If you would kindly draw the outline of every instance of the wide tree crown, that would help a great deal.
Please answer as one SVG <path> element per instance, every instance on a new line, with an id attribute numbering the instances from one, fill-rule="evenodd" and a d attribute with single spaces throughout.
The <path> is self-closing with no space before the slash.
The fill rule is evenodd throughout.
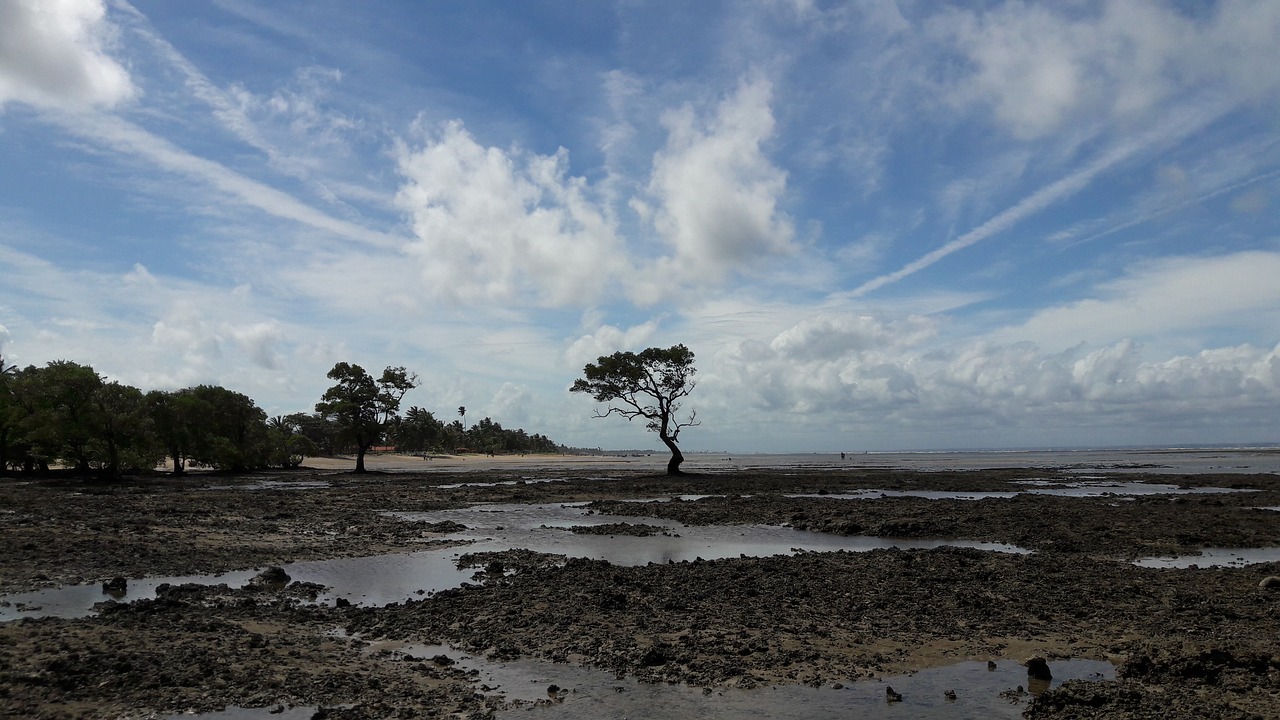
<path id="1" fill-rule="evenodd" d="M 674 416 L 680 405 L 679 401 L 690 393 L 696 384 L 691 377 L 697 372 L 693 365 L 694 353 L 681 343 L 669 348 L 649 348 L 639 353 L 620 351 L 608 356 L 600 356 L 596 362 L 584 366 L 583 377 L 575 381 L 569 391 L 590 394 L 597 402 L 613 403 L 602 416 L 617 414 L 630 419 L 642 417 L 648 420 L 648 429 L 674 439 L 681 428 L 697 424 L 692 416 L 685 422 L 678 422 Z"/>

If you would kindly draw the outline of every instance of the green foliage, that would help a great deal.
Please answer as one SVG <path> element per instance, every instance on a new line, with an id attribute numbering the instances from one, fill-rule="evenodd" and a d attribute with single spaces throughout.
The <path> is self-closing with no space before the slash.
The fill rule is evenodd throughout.
<path id="1" fill-rule="evenodd" d="M 643 418 L 649 431 L 656 433 L 673 454 L 667 470 L 669 474 L 678 474 L 683 457 L 677 445 L 680 429 L 697 425 L 695 412 L 682 422 L 676 417 L 682 401 L 697 385 L 691 378 L 695 373 L 693 352 L 683 345 L 679 344 L 668 348 L 649 348 L 639 353 L 617 351 L 584 366 L 584 377 L 576 380 L 569 391 L 590 394 L 597 402 L 607 403 L 607 410 L 596 417 L 618 415 L 628 419 Z"/>
<path id="2" fill-rule="evenodd" d="M 124 469 L 133 471 L 153 468 L 165 453 L 155 434 L 144 395 L 136 388 L 111 381 L 99 387 L 93 397 L 93 412 L 90 417 L 92 436 L 88 444 L 95 463 L 105 474 L 114 476 Z"/>
<path id="3" fill-rule="evenodd" d="M 403 367 L 388 367 L 376 381 L 358 366 L 339 362 L 328 375 L 336 381 L 313 412 L 268 418 L 249 396 L 210 384 L 176 390 L 143 392 L 131 386 L 105 381 L 92 368 L 65 360 L 19 370 L 0 359 L 0 474 L 12 468 L 28 472 L 48 472 L 53 466 L 111 476 L 125 472 L 154 470 L 160 459 L 171 457 L 175 474 L 183 474 L 190 465 L 237 472 L 270 466 L 297 467 L 306 457 L 357 449 L 357 469 L 363 469 L 363 452 L 384 438 L 407 451 L 450 450 L 463 446 L 494 452 L 554 452 L 561 448 L 543 436 L 508 430 L 487 418 L 466 431 L 459 421 L 446 425 L 422 408 L 412 407 L 403 419 L 397 413 L 404 394 L 418 383 Z"/>
<path id="4" fill-rule="evenodd" d="M 180 404 L 187 414 L 183 419 L 189 433 L 189 457 L 192 462 L 219 470 L 242 471 L 267 466 L 270 450 L 267 437 L 266 414 L 248 396 L 217 386 L 201 385 L 183 392 L 189 393 L 191 399 Z"/>
<path id="5" fill-rule="evenodd" d="M 0 355 L 0 475 L 8 469 L 11 455 L 11 448 L 14 444 L 17 434 L 15 426 L 18 416 L 18 407 L 13 395 L 12 383 L 17 373 L 17 366 L 6 364 L 4 357 Z"/>
<path id="6" fill-rule="evenodd" d="M 87 472 L 90 468 L 90 441 L 93 435 L 94 396 L 102 384 L 102 379 L 89 367 L 62 360 L 48 363 L 44 368 L 29 367 L 17 373 L 12 382 L 14 400 L 19 407 L 19 418 L 15 424 L 24 441 L 27 466 L 34 464 L 44 468 L 58 462 L 74 466 L 78 471 Z"/>
<path id="7" fill-rule="evenodd" d="M 301 422 L 299 414 L 289 416 L 277 416 L 268 421 L 268 441 L 270 449 L 269 464 L 287 468 L 296 468 L 309 456 L 318 454 L 318 446 L 302 432 Z"/>
<path id="8" fill-rule="evenodd" d="M 400 402 L 406 392 L 418 385 L 417 378 L 402 367 L 387 367 L 376 382 L 360 365 L 338 362 L 326 376 L 337 383 L 327 390 L 315 407 L 316 412 L 336 422 L 340 438 L 353 443 L 357 452 L 356 472 L 365 472 L 364 457 L 366 452 L 382 438 L 393 418 L 397 417 Z"/>
<path id="9" fill-rule="evenodd" d="M 174 475 L 182 475 L 190 458 L 195 428 L 193 427 L 200 408 L 190 389 L 176 391 L 151 391 L 146 394 L 145 399 L 149 418 L 151 419 L 155 440 L 171 460 Z"/>

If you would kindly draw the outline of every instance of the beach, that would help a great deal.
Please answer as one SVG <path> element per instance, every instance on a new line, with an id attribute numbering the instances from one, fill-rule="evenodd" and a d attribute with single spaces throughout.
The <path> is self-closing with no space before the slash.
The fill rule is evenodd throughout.
<path id="1" fill-rule="evenodd" d="M 217 717 L 492 717 L 624 712 L 630 717 L 669 717 L 675 697 L 691 718 L 754 697 L 781 717 L 799 702 L 827 703 L 834 718 L 875 693 L 861 717 L 1280 717 L 1280 587 L 1264 587 L 1280 568 L 1280 477 L 1267 470 L 1275 452 L 1214 450 L 1167 453 L 943 455 L 915 458 L 827 454 L 788 457 L 691 454 L 686 476 L 663 476 L 666 456 L 369 456 L 367 475 L 352 475 L 350 458 L 311 459 L 299 471 L 233 475 L 146 476 L 108 485 L 63 478 L 0 480 L 0 716 L 52 718 L 158 718 L 233 710 Z M 884 684 L 910 688 L 932 672 L 957 686 L 906 692 L 905 706 L 885 699 Z M 525 662 L 539 692 L 482 678 Z M 1050 684 L 1028 678 L 1024 664 L 1034 657 L 1057 669 Z M 983 678 L 965 680 L 957 668 L 980 668 Z"/>

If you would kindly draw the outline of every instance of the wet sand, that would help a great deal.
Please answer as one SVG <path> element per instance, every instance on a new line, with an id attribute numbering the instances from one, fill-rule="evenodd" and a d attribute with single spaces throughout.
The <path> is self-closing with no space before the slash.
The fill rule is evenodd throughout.
<path id="1" fill-rule="evenodd" d="M 1194 553 L 1203 548 L 1280 547 L 1280 513 L 1255 508 L 1280 506 L 1280 478 L 1270 474 L 1125 475 L 1114 479 L 1255 492 L 1077 497 L 1034 495 L 965 500 L 905 496 L 839 499 L 866 490 L 1010 492 L 1029 479 L 1064 487 L 1080 479 L 1068 469 L 1021 468 L 928 472 L 839 467 L 742 469 L 715 455 L 689 464 L 702 473 L 673 479 L 658 474 L 665 457 L 370 458 L 370 475 L 350 475 L 343 459 L 315 461 L 299 472 L 228 476 L 153 477 L 106 485 L 64 479 L 0 481 L 0 594 L 136 578 L 221 572 L 457 546 L 457 527 L 405 520 L 391 513 L 431 513 L 480 503 L 589 503 L 588 512 L 636 518 L 594 532 L 651 534 L 659 521 L 695 526 L 786 526 L 814 534 L 1006 543 L 1034 551 L 1024 555 L 955 548 L 798 553 L 630 566 L 520 552 L 466 555 L 469 584 L 381 606 L 324 602 L 325 589 L 304 584 L 160 588 L 157 598 L 107 605 L 90 617 L 26 619 L 0 624 L 0 717 L 141 718 L 226 707 L 334 707 L 328 717 L 490 717 L 503 700 L 474 692 L 473 677 L 448 664 L 370 651 L 369 641 L 443 643 L 494 658 L 530 658 L 595 667 L 638 680 L 724 689 L 791 685 L 822 687 L 960 662 L 1028 658 L 1107 660 L 1118 666 L 1117 680 L 1071 681 L 1038 697 L 1028 708 L 1029 717 L 1280 717 L 1280 589 L 1259 588 L 1263 578 L 1280 575 L 1280 563 L 1174 569 L 1134 567 L 1133 558 Z"/>

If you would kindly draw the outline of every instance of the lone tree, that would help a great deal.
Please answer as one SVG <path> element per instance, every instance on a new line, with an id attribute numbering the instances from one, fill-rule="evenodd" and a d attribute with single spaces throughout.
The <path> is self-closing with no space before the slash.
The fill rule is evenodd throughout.
<path id="1" fill-rule="evenodd" d="M 418 385 L 417 376 L 410 373 L 403 367 L 387 367 L 376 382 L 360 365 L 338 362 L 326 376 L 338 382 L 326 391 L 314 410 L 325 418 L 336 422 L 340 435 L 354 444 L 357 450 L 356 473 L 366 472 L 364 461 L 365 453 L 381 438 L 392 419 L 396 417 L 401 400 L 408 391 Z"/>
<path id="2" fill-rule="evenodd" d="M 588 393 L 598 402 L 610 403 L 606 412 L 596 412 L 595 417 L 606 417 L 616 414 L 631 420 L 641 417 L 647 420 L 647 430 L 657 433 L 672 455 L 667 467 L 668 476 L 681 474 L 680 466 L 684 458 L 677 444 L 680 429 L 697 425 L 695 411 L 683 422 L 676 417 L 681 400 L 693 390 L 696 384 L 691 378 L 697 370 L 693 367 L 694 353 L 681 344 L 666 349 L 649 348 L 639 353 L 621 352 L 599 357 L 596 363 L 584 366 L 584 377 L 576 380 L 569 391 Z"/>

